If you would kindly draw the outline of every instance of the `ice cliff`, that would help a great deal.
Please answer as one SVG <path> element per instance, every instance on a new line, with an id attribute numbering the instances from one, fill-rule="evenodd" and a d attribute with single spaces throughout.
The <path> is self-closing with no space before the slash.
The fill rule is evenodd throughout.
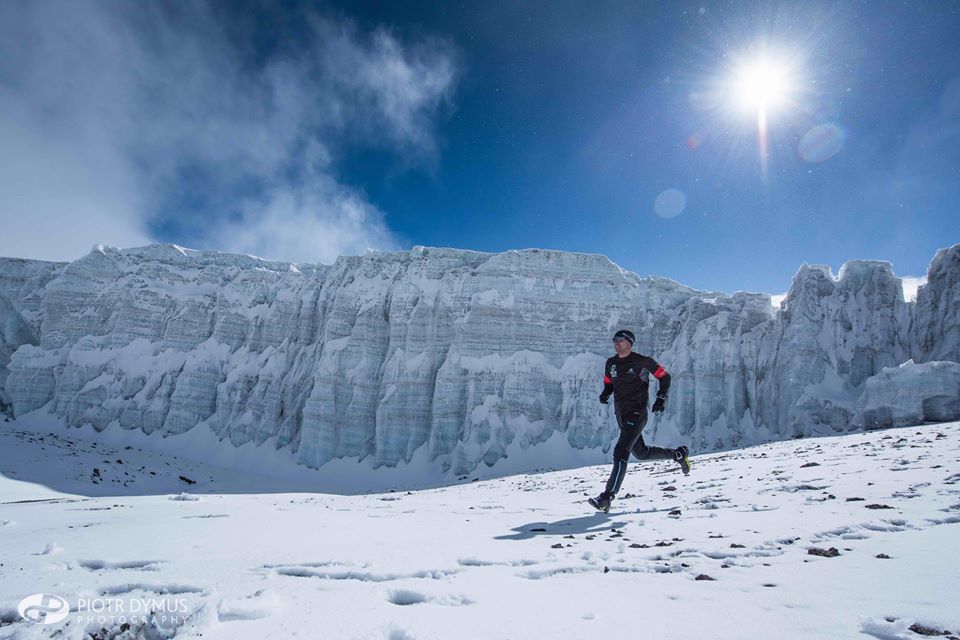
<path id="1" fill-rule="evenodd" d="M 0 409 L 17 416 L 42 409 L 74 426 L 117 427 L 165 436 L 209 426 L 228 446 L 254 442 L 289 451 L 298 463 L 316 468 L 336 458 L 369 459 L 376 466 L 395 466 L 423 453 L 439 470 L 460 475 L 556 437 L 576 449 L 607 449 L 616 425 L 596 400 L 612 331 L 628 326 L 639 336 L 634 350 L 657 357 L 675 377 L 668 410 L 647 432 L 660 443 L 688 442 L 695 451 L 898 422 L 905 404 L 888 369 L 906 362 L 960 361 L 960 245 L 938 252 L 915 304 L 904 302 L 900 282 L 888 262 L 849 261 L 835 277 L 827 266 L 801 266 L 779 311 L 772 308 L 768 294 L 700 292 L 663 278 L 644 278 L 623 270 L 602 256 L 535 250 L 491 254 L 449 249 L 426 249 L 340 258 L 331 266 L 271 262 L 252 257 L 158 245 L 125 250 L 102 247 L 69 264 L 0 259 Z M 910 373 L 919 400 L 910 405 L 916 418 L 935 420 L 960 418 L 956 368 L 928 367 Z"/>
<path id="2" fill-rule="evenodd" d="M 5 382 L 8 375 L 7 365 L 13 352 L 22 345 L 39 343 L 38 336 L 42 314 L 42 294 L 46 284 L 62 270 L 65 264 L 30 260 L 0 258 L 0 414 L 11 411 L 10 399 L 5 391 Z"/>

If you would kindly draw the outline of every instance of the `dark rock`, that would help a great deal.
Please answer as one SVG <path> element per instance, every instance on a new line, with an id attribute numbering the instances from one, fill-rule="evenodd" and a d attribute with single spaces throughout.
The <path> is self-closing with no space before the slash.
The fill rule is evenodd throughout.
<path id="1" fill-rule="evenodd" d="M 895 508 L 888 505 L 874 503 L 872 504 L 865 505 L 865 508 L 876 510 L 879 509 L 891 509 Z"/>
<path id="2" fill-rule="evenodd" d="M 909 627 L 909 630 L 920 635 L 927 636 L 935 636 L 950 635 L 950 631 L 943 631 L 924 626 L 919 623 L 915 623 Z"/>
<path id="3" fill-rule="evenodd" d="M 715 581 L 715 579 L 705 574 L 700 574 L 696 576 L 695 580 L 700 581 Z"/>
<path id="4" fill-rule="evenodd" d="M 807 468 L 811 467 L 820 466 L 820 464 L 816 462 L 811 462 L 804 464 L 799 468 Z"/>
<path id="5" fill-rule="evenodd" d="M 892 558 L 888 555 L 883 553 L 876 555 L 875 557 L 879 559 L 890 559 Z"/>
<path id="6" fill-rule="evenodd" d="M 832 547 L 826 550 L 818 548 L 812 548 L 808 549 L 808 555 L 815 555 L 825 557 L 836 557 L 840 555 L 838 549 Z"/>
<path id="7" fill-rule="evenodd" d="M 190 485 L 197 483 L 193 480 L 183 475 L 179 475 L 179 479 L 187 484 Z"/>

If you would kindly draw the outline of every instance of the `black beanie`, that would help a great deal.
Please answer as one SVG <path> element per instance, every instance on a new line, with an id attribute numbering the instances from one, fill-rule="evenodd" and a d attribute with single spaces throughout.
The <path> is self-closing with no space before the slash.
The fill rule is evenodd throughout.
<path id="1" fill-rule="evenodd" d="M 630 331 L 625 329 L 621 329 L 615 333 L 614 338 L 624 338 L 629 341 L 632 346 L 635 342 L 635 338 L 634 334 Z"/>

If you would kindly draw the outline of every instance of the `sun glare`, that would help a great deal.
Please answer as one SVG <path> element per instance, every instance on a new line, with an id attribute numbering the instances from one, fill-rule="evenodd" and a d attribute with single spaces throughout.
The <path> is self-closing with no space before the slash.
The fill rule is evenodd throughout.
<path id="1" fill-rule="evenodd" d="M 753 111 L 758 110 L 768 111 L 773 108 L 781 106 L 786 102 L 790 92 L 791 86 L 788 67 L 775 59 L 758 58 L 742 63 L 735 72 L 735 94 L 738 105 L 742 108 Z"/>
<path id="2" fill-rule="evenodd" d="M 751 114 L 756 120 L 759 151 L 763 176 L 767 176 L 767 162 L 769 131 L 769 116 L 775 112 L 782 112 L 793 100 L 797 81 L 793 73 L 793 69 L 780 58 L 763 52 L 759 52 L 739 59 L 733 66 L 728 82 L 730 99 L 737 111 Z"/>
<path id="3" fill-rule="evenodd" d="M 770 165 L 776 155 L 785 163 L 792 160 L 788 153 L 807 163 L 824 163 L 842 151 L 846 143 L 846 131 L 834 118 L 839 105 L 849 69 L 839 69 L 830 56 L 836 44 L 828 38 L 829 30 L 799 39 L 791 27 L 793 18 L 800 20 L 802 16 L 790 14 L 758 22 L 756 34 L 750 35 L 722 26 L 710 32 L 710 43 L 699 49 L 704 74 L 692 76 L 688 95 L 692 124 L 684 142 L 693 153 L 726 142 L 726 159 L 745 158 L 747 153 L 755 152 L 763 182 L 767 183 L 771 175 Z"/>

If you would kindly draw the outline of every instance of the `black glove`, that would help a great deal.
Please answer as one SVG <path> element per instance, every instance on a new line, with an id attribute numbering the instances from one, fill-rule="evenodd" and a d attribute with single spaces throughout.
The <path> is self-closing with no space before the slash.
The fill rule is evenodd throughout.
<path id="1" fill-rule="evenodd" d="M 665 410 L 666 396 L 657 396 L 656 400 L 653 405 L 652 410 L 653 412 L 658 414 L 663 412 Z"/>
<path id="2" fill-rule="evenodd" d="M 608 396 L 601 394 L 599 397 L 599 402 L 603 404 L 608 404 Z"/>

